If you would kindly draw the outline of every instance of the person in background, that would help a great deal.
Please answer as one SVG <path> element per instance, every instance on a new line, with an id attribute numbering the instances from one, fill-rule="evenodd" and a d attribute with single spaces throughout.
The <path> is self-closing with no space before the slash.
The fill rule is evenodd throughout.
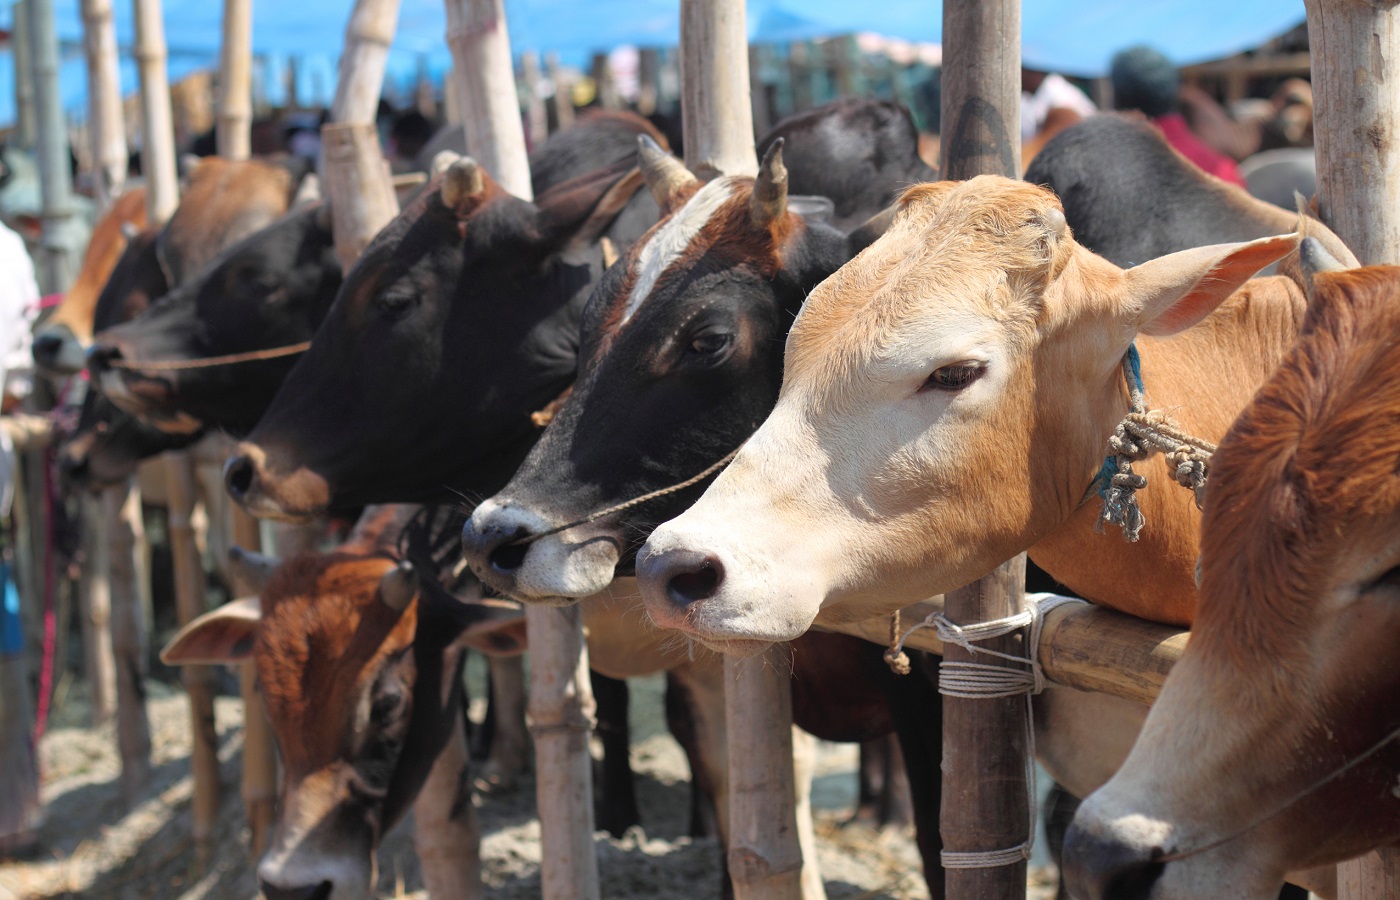
<path id="1" fill-rule="evenodd" d="M 431 121 L 417 110 L 410 110 L 395 116 L 389 134 L 389 156 L 391 167 L 396 173 L 414 170 L 415 161 L 436 131 Z"/>
<path id="2" fill-rule="evenodd" d="M 1114 56 L 1110 70 L 1115 109 L 1139 111 L 1149 118 L 1176 150 L 1207 173 L 1243 187 L 1245 183 L 1234 161 L 1206 144 L 1191 129 L 1180 110 L 1179 96 L 1181 85 L 1180 75 L 1175 65 L 1161 53 L 1149 47 L 1139 46 L 1123 50 Z"/>
<path id="3" fill-rule="evenodd" d="M 1044 129 L 1054 110 L 1067 110 L 1074 113 L 1073 122 L 1097 113 L 1097 106 L 1085 93 L 1059 74 L 1043 72 L 1023 67 L 1021 74 L 1022 88 L 1021 121 L 1022 141 L 1029 141 Z M 1070 117 L 1054 117 L 1060 119 Z"/>

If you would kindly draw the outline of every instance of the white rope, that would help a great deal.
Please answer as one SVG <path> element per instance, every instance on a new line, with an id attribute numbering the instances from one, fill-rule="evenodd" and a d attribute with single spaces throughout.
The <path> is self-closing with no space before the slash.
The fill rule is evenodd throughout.
<path id="1" fill-rule="evenodd" d="M 1021 612 L 1000 619 L 965 625 L 954 623 L 942 612 L 935 612 L 903 633 L 887 652 L 887 658 L 901 656 L 905 641 L 918 629 L 934 626 L 942 643 L 955 645 L 974 655 L 991 656 L 1026 668 L 1018 669 L 990 663 L 942 661 L 939 670 L 939 693 L 961 699 L 996 699 L 1025 695 L 1026 735 L 1029 742 L 1025 774 L 1028 802 L 1028 839 L 1016 847 L 990 851 L 941 851 L 941 864 L 948 869 L 991 868 L 1017 864 L 1030 859 L 1035 834 L 1037 798 L 1031 697 L 1044 690 L 1045 680 L 1038 653 L 1045 614 L 1061 605 L 1085 601 L 1048 593 L 1026 594 L 1026 606 Z M 1029 629 L 1025 646 L 1027 655 L 1019 656 L 974 646 L 979 642 L 1012 634 L 1024 628 Z"/>

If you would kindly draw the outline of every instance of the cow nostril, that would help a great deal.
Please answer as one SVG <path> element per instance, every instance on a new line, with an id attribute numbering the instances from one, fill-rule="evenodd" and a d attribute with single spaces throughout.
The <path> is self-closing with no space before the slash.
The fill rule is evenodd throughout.
<path id="1" fill-rule="evenodd" d="M 88 353 L 88 364 L 93 371 L 100 372 L 110 369 L 113 362 L 122 358 L 123 354 L 117 346 L 99 344 L 93 346 Z"/>
<path id="2" fill-rule="evenodd" d="M 253 484 L 255 473 L 254 465 L 251 459 L 246 455 L 238 455 L 230 458 L 224 468 L 224 480 L 227 492 L 236 500 L 241 501 L 245 499 Z"/>
<path id="3" fill-rule="evenodd" d="M 519 538 L 524 535 L 517 534 L 508 542 L 494 549 L 489 555 L 489 563 L 494 570 L 503 573 L 513 573 L 522 567 L 530 546 L 528 543 L 518 543 Z"/>
<path id="4" fill-rule="evenodd" d="M 1108 900 L 1149 900 L 1153 887 L 1164 871 L 1165 863 L 1151 860 L 1142 860 L 1125 866 L 1112 875 L 1105 888 L 1104 897 Z"/>
<path id="5" fill-rule="evenodd" d="M 34 337 L 32 344 L 32 354 L 35 361 L 41 365 L 48 365 L 56 359 L 63 345 L 63 339 L 57 335 L 49 334 L 44 334 Z"/>
<path id="6" fill-rule="evenodd" d="M 667 583 L 667 591 L 673 601 L 680 605 L 686 605 L 711 598 L 717 593 L 724 576 L 723 567 L 719 560 L 707 555 L 697 563 L 672 575 Z"/>
<path id="7" fill-rule="evenodd" d="M 272 884 L 266 881 L 260 881 L 259 885 L 263 896 L 267 900 L 330 900 L 334 886 L 331 881 L 326 880 L 316 885 L 289 887 L 283 887 Z"/>

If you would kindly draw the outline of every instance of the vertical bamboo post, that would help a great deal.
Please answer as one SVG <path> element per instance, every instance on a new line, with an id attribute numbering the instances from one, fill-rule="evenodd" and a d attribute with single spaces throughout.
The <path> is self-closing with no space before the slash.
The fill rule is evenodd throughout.
<path id="1" fill-rule="evenodd" d="M 399 0 L 357 0 L 348 24 L 330 122 L 322 127 L 322 168 L 331 205 L 336 251 L 344 269 L 348 270 L 374 235 L 398 213 L 398 206 L 387 162 L 383 156 L 374 122 L 382 87 L 387 54 L 397 23 Z"/>
<path id="2" fill-rule="evenodd" d="M 617 109 L 621 107 L 621 102 L 611 70 L 609 54 L 605 53 L 596 53 L 591 56 L 590 69 L 590 76 L 594 82 L 596 99 L 599 106 L 604 109 Z"/>
<path id="3" fill-rule="evenodd" d="M 1395 146 L 1394 135 L 1400 124 L 1400 65 L 1396 61 L 1400 48 L 1400 4 L 1395 0 L 1305 0 L 1313 59 L 1313 82 L 1317 97 L 1314 125 L 1318 175 L 1318 203 L 1323 218 L 1365 265 L 1400 263 L 1400 211 L 1395 200 L 1400 193 L 1400 149 Z M 1338 895 L 1341 900 L 1371 900 L 1396 896 L 1400 886 L 1400 851 L 1393 847 L 1375 851 L 1338 866 Z"/>
<path id="4" fill-rule="evenodd" d="M 524 85 L 526 101 L 526 116 L 528 124 L 528 141 L 533 146 L 538 146 L 548 137 L 548 118 L 545 100 L 539 89 L 542 77 L 539 55 L 536 51 L 527 51 L 522 54 L 521 67 L 521 75 Z"/>
<path id="5" fill-rule="evenodd" d="M 82 518 L 81 528 L 88 554 L 80 579 L 80 607 L 84 668 L 90 691 L 91 722 L 95 727 L 111 721 L 116 705 L 116 675 L 114 658 L 110 582 L 112 550 L 103 509 L 103 498 L 85 494 L 80 499 Z"/>
<path id="6" fill-rule="evenodd" d="M 726 717 L 728 741 L 729 807 L 728 863 L 736 899 L 803 897 L 803 861 L 794 803 L 795 780 L 791 722 L 791 649 L 784 644 L 748 659 L 725 658 Z M 740 0 L 682 0 L 680 46 L 683 129 L 687 165 L 701 177 L 756 174 L 758 168 L 754 147 L 744 3 Z M 812 867 L 807 894 L 810 898 L 813 881 L 819 897 L 820 881 Z"/>
<path id="7" fill-rule="evenodd" d="M 84 42 L 87 59 L 89 100 L 89 134 L 98 203 L 103 207 L 121 193 L 125 183 L 128 165 L 128 152 L 121 97 L 117 46 L 112 5 L 112 0 L 83 0 L 81 9 L 84 22 Z"/>
<path id="8" fill-rule="evenodd" d="M 101 493 L 103 534 L 110 548 L 107 571 L 110 602 L 111 646 L 115 664 L 117 742 L 121 763 L 122 797 L 128 809 L 134 806 L 151 775 L 151 743 L 144 682 L 147 671 L 147 632 L 141 590 L 146 574 L 141 547 L 144 541 L 140 496 L 134 478 Z"/>
<path id="9" fill-rule="evenodd" d="M 166 68 L 167 53 L 160 0 L 134 0 L 136 42 L 135 52 L 140 80 L 143 143 L 142 150 L 142 169 L 147 185 L 147 200 L 150 220 L 153 226 L 163 224 L 178 206 L 178 186 L 170 92 Z"/>
<path id="10" fill-rule="evenodd" d="M 183 666 L 183 677 L 190 702 L 192 725 L 191 766 L 194 782 L 192 827 L 196 866 L 202 871 L 210 860 L 219 799 L 219 768 L 213 703 L 214 697 L 213 670 L 208 666 Z M 193 461 L 188 452 L 166 453 L 169 519 L 168 530 L 174 573 L 178 623 L 183 626 L 205 612 L 205 581 L 201 557 L 195 538 L 192 522 L 197 493 Z"/>
<path id="11" fill-rule="evenodd" d="M 252 97 L 251 86 L 252 52 L 252 0 L 224 0 L 223 34 L 219 74 L 219 93 L 216 137 L 219 156 L 233 160 L 247 159 L 251 154 Z"/>
<path id="12" fill-rule="evenodd" d="M 597 900 L 601 897 L 593 839 L 592 762 L 587 745 L 595 711 L 591 688 L 580 606 L 560 608 L 531 605 L 525 609 L 532 664 L 528 706 L 535 745 L 538 814 L 541 822 L 542 896 L 546 900 Z"/>
<path id="13" fill-rule="evenodd" d="M 465 732 L 460 721 L 454 721 L 453 731 L 434 762 L 414 804 L 414 848 L 420 862 L 424 884 L 429 897 L 474 900 L 482 895 L 479 822 L 475 807 L 471 801 L 470 761 Z M 449 710 L 448 714 L 457 719 L 457 710 Z"/>
<path id="14" fill-rule="evenodd" d="M 241 795 L 250 831 L 250 852 L 254 858 L 260 857 L 268 845 L 275 819 L 277 776 L 277 755 L 272 731 L 259 696 L 255 664 L 246 661 L 239 666 L 240 692 L 244 707 L 244 738 Z M 259 523 L 236 505 L 230 503 L 229 508 L 234 543 L 249 550 L 260 551 L 262 547 Z M 239 582 L 235 587 L 239 596 L 251 596 L 257 593 L 256 587 Z"/>
<path id="15" fill-rule="evenodd" d="M 721 173 L 731 175 L 753 175 L 758 171 L 749 92 L 750 86 L 744 4 L 738 0 L 681 0 L 680 43 L 682 111 L 687 166 L 699 176 L 707 179 Z"/>
<path id="16" fill-rule="evenodd" d="M 446 0 L 447 40 L 453 56 L 453 72 L 468 151 L 507 191 L 523 199 L 533 199 L 528 160 L 510 52 L 509 38 L 502 0 Z"/>
<path id="17" fill-rule="evenodd" d="M 16 120 L 14 141 L 17 146 L 24 149 L 32 148 L 36 142 L 37 124 L 35 116 L 33 75 L 29 24 L 30 19 L 29 0 L 19 0 L 13 6 L 13 26 L 11 46 L 13 53 L 16 102 Z"/>
<path id="18" fill-rule="evenodd" d="M 576 605 L 568 608 L 529 606 L 526 611 L 532 661 L 529 708 L 535 745 L 538 811 L 541 824 L 543 898 L 600 898 L 598 871 L 593 842 L 592 763 L 587 746 L 594 710 L 580 608 Z M 533 195 L 502 0 L 446 0 L 449 45 L 453 54 L 453 70 L 469 152 L 507 191 L 528 201 Z"/>
<path id="19" fill-rule="evenodd" d="M 982 173 L 1016 177 L 1021 173 L 1019 120 L 1020 0 L 945 0 L 943 9 L 944 59 L 942 91 L 943 177 L 962 180 Z M 943 697 L 945 730 L 941 832 L 947 852 L 985 852 L 1014 848 L 1030 840 L 1030 785 L 1025 782 L 1030 748 L 1025 698 L 967 699 Z M 963 625 L 1014 615 L 1024 608 L 1024 554 L 1004 564 L 977 583 L 946 595 L 948 618 Z M 1023 858 L 1015 864 L 946 869 L 947 896 L 953 900 L 1025 897 L 1027 865 Z M 985 642 L 986 649 L 1008 653 L 1025 653 L 1018 635 Z M 949 645 L 945 650 L 945 662 L 986 662 L 986 658 Z"/>
<path id="20" fill-rule="evenodd" d="M 638 114 L 649 116 L 656 112 L 660 104 L 660 77 L 661 70 L 660 53 L 654 46 L 639 49 L 638 60 L 638 71 L 639 89 L 637 105 Z"/>
<path id="21" fill-rule="evenodd" d="M 52 0 L 28 0 L 28 19 L 37 130 L 36 152 L 41 183 L 42 221 L 41 255 L 37 267 L 41 289 L 48 293 L 65 291 L 76 272 L 76 263 L 64 232 L 73 212 L 72 184 L 65 124 L 59 88 L 59 52 Z"/>
<path id="22" fill-rule="evenodd" d="M 557 54 L 550 52 L 545 55 L 546 75 L 554 86 L 553 103 L 554 102 L 556 130 L 562 130 L 571 126 L 576 118 L 572 98 L 572 85 L 565 76 Z"/>

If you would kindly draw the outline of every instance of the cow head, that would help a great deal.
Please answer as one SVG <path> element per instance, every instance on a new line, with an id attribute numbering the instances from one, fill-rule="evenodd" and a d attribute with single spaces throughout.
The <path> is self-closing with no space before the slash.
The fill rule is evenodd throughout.
<path id="1" fill-rule="evenodd" d="M 235 554 L 236 569 L 253 583 L 263 580 L 262 597 L 235 601 L 188 624 L 166 647 L 161 657 L 170 664 L 254 661 L 268 716 L 278 740 L 284 775 L 278 820 L 271 845 L 257 871 L 267 894 L 336 900 L 373 897 L 376 844 L 410 806 L 453 727 L 459 727 L 461 647 L 470 644 L 498 652 L 523 647 L 523 619 L 519 609 L 480 601 L 464 603 L 446 594 L 433 580 L 381 553 L 340 553 L 301 557 L 280 565 L 253 554 Z"/>
<path id="2" fill-rule="evenodd" d="M 597 237 L 631 196 L 625 165 L 566 182 L 531 203 L 508 194 L 474 160 L 446 155 L 430 188 L 381 231 L 352 268 L 310 350 L 298 361 L 263 419 L 226 466 L 226 482 L 232 496 L 257 516 L 293 519 L 316 515 L 328 507 L 437 498 L 450 487 L 465 491 L 499 488 L 521 459 L 537 432 L 529 416 L 565 390 L 575 370 L 578 319 L 589 288 L 603 267 Z"/>
<path id="3" fill-rule="evenodd" d="M 772 145 L 756 178 L 726 177 L 702 184 L 676 159 L 643 138 L 640 155 L 642 172 L 665 215 L 598 284 L 584 312 L 579 380 L 507 488 L 478 506 L 463 531 L 464 551 L 474 571 L 491 586 L 530 602 L 584 597 L 605 589 L 616 571 L 629 569 L 636 548 L 654 524 L 680 512 L 700 494 L 697 486 L 527 544 L 516 543 L 623 501 L 690 478 L 733 450 L 753 431 L 776 399 L 781 376 L 782 339 L 807 293 L 849 257 L 845 236 L 822 223 L 805 221 L 800 213 L 807 198 L 788 198 L 781 139 Z"/>
<path id="4" fill-rule="evenodd" d="M 638 573 L 648 611 L 656 621 L 733 652 L 747 652 L 803 634 L 819 614 L 865 618 L 968 583 L 1037 541 L 1078 509 L 1102 461 L 1104 441 L 1128 407 L 1120 368 L 1123 355 L 1137 333 L 1170 334 L 1201 319 L 1257 269 L 1288 253 L 1297 241 L 1291 236 L 1185 251 L 1124 271 L 1076 244 L 1052 193 L 1008 178 L 983 177 L 914 187 L 887 233 L 813 291 L 788 336 L 782 392 L 772 413 L 695 507 L 655 531 L 639 556 Z"/>
<path id="5" fill-rule="evenodd" d="M 1400 267 L 1315 272 L 1310 308 L 1297 344 L 1223 440 L 1214 456 L 1202 531 L 1201 599 L 1190 646 L 1173 671 L 1124 767 L 1081 807 L 1066 845 L 1066 869 L 1085 900 L 1120 896 L 1126 884 L 1141 887 L 1133 896 L 1271 898 L 1289 871 L 1334 863 L 1400 839 L 1400 673 L 1394 654 L 1400 639 L 1400 435 L 1394 412 L 1400 404 Z M 1305 266 L 1319 269 L 1323 251 L 1309 239 L 1302 255 Z"/>
<path id="6" fill-rule="evenodd" d="M 295 360 L 291 356 L 200 368 L 180 369 L 113 368 L 120 361 L 178 362 L 274 348 L 309 340 L 327 311 L 341 283 L 341 271 L 334 249 L 329 206 L 322 204 L 300 208 L 228 249 L 208 266 L 135 319 L 99 333 L 89 362 L 114 401 L 122 408 L 162 427 L 191 419 L 241 434 L 255 425 Z"/>
<path id="7" fill-rule="evenodd" d="M 124 483 L 135 474 L 141 462 L 161 453 L 185 448 L 200 440 L 206 433 L 202 427 L 186 432 L 171 432 L 156 428 L 118 408 L 100 391 L 90 387 L 84 397 L 76 428 L 60 445 L 57 455 L 58 470 L 65 483 L 75 488 L 97 491 Z"/>

